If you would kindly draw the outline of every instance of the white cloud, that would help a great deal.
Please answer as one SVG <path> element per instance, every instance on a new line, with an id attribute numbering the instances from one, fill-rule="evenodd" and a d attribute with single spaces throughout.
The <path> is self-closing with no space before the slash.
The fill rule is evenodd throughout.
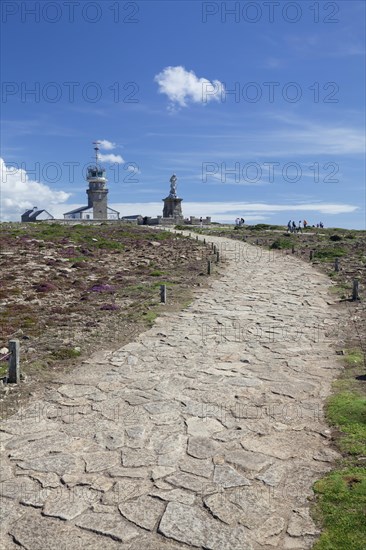
<path id="1" fill-rule="evenodd" d="M 116 148 L 118 146 L 113 142 L 111 142 L 107 140 L 98 140 L 97 143 L 99 144 L 99 148 L 103 150 L 111 150 Z"/>
<path id="2" fill-rule="evenodd" d="M 100 160 L 100 161 L 113 163 L 122 164 L 125 162 L 121 155 L 117 155 L 113 153 L 109 153 L 105 154 L 102 153 L 98 155 Z M 99 146 L 99 149 L 104 150 L 112 150 L 116 148 L 118 148 L 117 147 L 116 143 L 106 140 L 99 140 L 96 142 Z"/>
<path id="3" fill-rule="evenodd" d="M 41 209 L 47 209 L 52 215 L 55 206 L 66 202 L 71 195 L 63 191 L 55 191 L 43 183 L 30 179 L 24 169 L 15 168 L 14 166 L 6 166 L 5 161 L 0 157 L 1 191 L 0 201 L 1 215 L 1 221 L 13 220 L 20 221 L 20 215 L 27 209 L 33 208 L 35 204 Z"/>
<path id="4" fill-rule="evenodd" d="M 297 154 L 311 154 L 319 152 L 331 155 L 352 154 L 364 154 L 365 148 L 365 135 L 363 130 L 355 128 L 338 126 L 326 127 L 314 124 L 310 124 L 300 130 L 279 131 L 275 133 L 278 141 L 282 140 L 285 142 L 292 142 L 295 146 Z"/>
<path id="5" fill-rule="evenodd" d="M 125 162 L 123 158 L 119 155 L 116 155 L 112 153 L 108 154 L 101 154 L 99 155 L 99 159 L 103 162 L 108 162 L 122 164 Z"/>
<path id="6" fill-rule="evenodd" d="M 196 103 L 207 103 L 213 100 L 219 101 L 224 90 L 224 85 L 218 80 L 211 81 L 205 78 L 198 78 L 193 71 L 187 71 L 183 66 L 168 66 L 153 78 L 159 84 L 159 93 L 166 94 L 171 103 L 169 108 L 174 110 L 177 105 L 180 107 L 186 107 L 189 102 Z"/>
<path id="7" fill-rule="evenodd" d="M 285 63 L 283 59 L 272 57 L 270 57 L 266 59 L 264 63 L 264 67 L 267 68 L 273 69 L 282 68 L 285 66 Z"/>

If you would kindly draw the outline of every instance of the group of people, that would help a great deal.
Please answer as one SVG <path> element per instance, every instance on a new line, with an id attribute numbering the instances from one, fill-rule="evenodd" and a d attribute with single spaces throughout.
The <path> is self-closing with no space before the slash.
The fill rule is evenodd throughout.
<path id="1" fill-rule="evenodd" d="M 306 220 L 301 221 L 300 219 L 297 226 L 296 221 L 293 221 L 289 220 L 287 227 L 288 232 L 292 233 L 297 232 L 302 232 L 302 227 L 305 229 L 310 226 Z M 318 228 L 324 228 L 324 226 L 323 222 L 320 222 L 316 224 L 317 229 Z M 311 226 L 315 228 L 315 225 Z"/>
<path id="2" fill-rule="evenodd" d="M 244 218 L 238 218 L 240 217 L 236 218 L 235 223 L 236 226 L 242 226 L 246 223 L 245 222 Z"/>

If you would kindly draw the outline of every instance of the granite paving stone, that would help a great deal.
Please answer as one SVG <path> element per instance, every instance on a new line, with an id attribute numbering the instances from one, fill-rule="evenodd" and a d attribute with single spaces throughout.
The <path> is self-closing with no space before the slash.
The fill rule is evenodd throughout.
<path id="1" fill-rule="evenodd" d="M 119 510 L 124 517 L 132 522 L 145 529 L 149 530 L 153 530 L 165 509 L 165 504 L 160 499 L 147 495 L 143 495 L 136 499 L 125 502 L 119 505 Z"/>
<path id="2" fill-rule="evenodd" d="M 82 515 L 75 521 L 75 525 L 83 529 L 112 538 L 118 541 L 127 543 L 139 536 L 140 532 L 132 525 L 124 520 L 119 513 L 103 513 L 89 512 Z M 104 547 L 104 540 L 100 542 L 101 548 Z"/>
<path id="3" fill-rule="evenodd" d="M 331 446 L 331 431 L 324 420 L 324 403 L 341 368 L 336 355 L 337 329 L 342 320 L 329 289 L 330 279 L 293 255 L 269 254 L 243 242 L 208 236 L 207 240 L 220 247 L 222 262 L 214 266 L 220 276 L 210 278 L 208 288 L 199 287 L 195 300 L 181 312 L 163 311 L 150 329 L 119 349 L 100 350 L 71 372 L 63 374 L 59 384 L 48 385 L 41 400 L 35 395 L 14 415 L 3 420 L 0 430 L 1 459 L 0 482 L 1 514 L 0 547 L 9 550 L 16 547 L 31 550 L 181 550 L 188 547 L 209 550 L 310 550 L 319 533 L 308 512 L 313 483 L 332 468 L 339 455 Z"/>
<path id="4" fill-rule="evenodd" d="M 63 488 L 50 492 L 45 502 L 43 509 L 43 514 L 46 516 L 50 516 L 66 520 L 71 520 L 73 519 L 89 508 L 94 501 L 99 499 L 98 493 L 94 492 L 89 488 L 81 487 L 76 487 L 71 489 Z"/>

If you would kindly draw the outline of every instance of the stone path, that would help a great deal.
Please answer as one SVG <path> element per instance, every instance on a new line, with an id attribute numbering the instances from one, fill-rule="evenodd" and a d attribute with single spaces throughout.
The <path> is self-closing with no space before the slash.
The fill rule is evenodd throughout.
<path id="1" fill-rule="evenodd" d="M 198 548 L 209 550 L 310 549 L 318 533 L 308 514 L 312 483 L 328 471 L 337 455 L 330 447 L 330 433 L 323 419 L 323 402 L 339 369 L 334 348 L 338 318 L 327 292 L 330 280 L 292 256 L 280 257 L 243 243 L 211 237 L 227 260 L 222 275 L 183 312 L 163 315 L 152 329 L 118 351 L 96 355 L 61 384 L 47 390 L 43 401 L 36 401 L 2 423 L 1 431 L 1 548 L 5 550 L 24 548 L 28 550 L 172 550 Z"/>

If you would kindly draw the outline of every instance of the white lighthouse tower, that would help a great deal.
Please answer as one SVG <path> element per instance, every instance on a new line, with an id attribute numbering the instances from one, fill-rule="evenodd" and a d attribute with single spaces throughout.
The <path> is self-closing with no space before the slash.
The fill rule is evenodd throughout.
<path id="1" fill-rule="evenodd" d="M 86 191 L 88 198 L 88 205 L 65 213 L 63 219 L 80 220 L 119 220 L 119 212 L 109 207 L 108 208 L 107 200 L 108 190 L 106 187 L 107 181 L 105 168 L 100 164 L 99 149 L 99 142 L 93 142 L 95 154 L 95 163 L 89 166 L 88 165 L 86 179 L 88 183 L 88 188 Z"/>
<path id="2" fill-rule="evenodd" d="M 107 201 L 108 189 L 106 189 L 107 178 L 106 177 L 106 170 L 101 166 L 99 156 L 99 142 L 94 142 L 95 158 L 95 165 L 89 166 L 87 170 L 87 180 L 89 184 L 89 187 L 86 192 L 88 197 L 88 207 L 93 209 L 93 219 L 108 219 Z"/>

